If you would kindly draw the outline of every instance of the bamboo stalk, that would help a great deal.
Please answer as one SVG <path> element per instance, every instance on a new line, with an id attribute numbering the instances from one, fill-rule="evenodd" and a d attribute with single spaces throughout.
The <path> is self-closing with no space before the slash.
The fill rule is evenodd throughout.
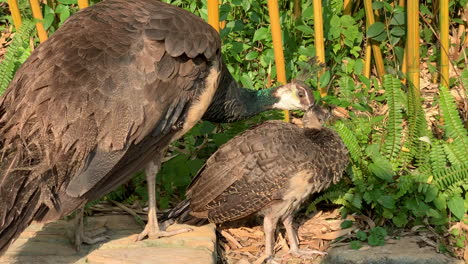
<path id="1" fill-rule="evenodd" d="M 440 24 L 440 42 L 441 48 L 440 53 L 441 51 L 440 58 L 440 78 L 441 84 L 448 88 L 449 88 L 449 59 L 448 55 L 449 51 L 449 0 L 440 0 L 439 18 Z"/>
<path id="2" fill-rule="evenodd" d="M 281 32 L 280 23 L 278 3 L 277 0 L 268 0 L 268 7 L 270 19 L 272 37 L 275 60 L 277 75 L 277 81 L 285 85 L 286 81 L 286 77 L 284 56 L 283 49 Z M 285 110 L 284 113 L 284 119 L 287 123 L 290 120 L 289 115 L 289 111 Z"/>
<path id="3" fill-rule="evenodd" d="M 36 23 L 36 26 L 40 42 L 42 43 L 48 39 L 47 32 L 46 32 L 42 22 L 43 18 L 39 2 L 38 0 L 30 0 L 30 3 L 33 15 L 34 18 L 41 21 Z"/>
<path id="4" fill-rule="evenodd" d="M 14 25 L 17 31 L 21 26 L 22 22 L 20 13 L 17 0 L 8 0 L 9 9 L 12 16 Z"/>
<path id="5" fill-rule="evenodd" d="M 317 59 L 319 63 L 325 63 L 325 55 L 324 40 L 323 25 L 322 8 L 322 4 L 321 0 L 313 0 L 314 18 L 315 43 L 316 53 Z M 323 97 L 327 95 L 327 87 L 322 87 L 318 86 L 319 90 L 321 96 Z M 319 72 L 319 78 L 324 73 L 324 69 Z"/>
<path id="6" fill-rule="evenodd" d="M 420 86 L 419 79 L 420 75 L 419 66 L 420 61 L 419 46 L 419 1 L 407 1 L 407 21 L 408 25 L 407 42 L 407 55 L 408 79 L 409 83 L 413 85 L 414 90 L 416 98 L 420 98 L 420 92 L 419 88 Z"/>
<path id="7" fill-rule="evenodd" d="M 399 0 L 399 6 L 400 6 L 404 7 L 405 5 L 405 0 Z"/>
<path id="8" fill-rule="evenodd" d="M 374 56 L 373 55 L 376 66 L 379 78 L 382 78 L 385 73 L 383 59 L 380 48 L 377 42 L 371 39 L 369 39 L 370 43 L 371 43 L 372 49 Z M 370 0 L 364 0 L 364 4 L 366 15 L 367 25 L 370 26 L 375 23 L 374 13 L 373 12 L 372 5 L 372 1 Z"/>
<path id="9" fill-rule="evenodd" d="M 344 15 L 351 15 L 352 11 L 352 1 L 350 0 L 344 0 Z"/>
<path id="10" fill-rule="evenodd" d="M 78 3 L 79 9 L 83 9 L 89 6 L 89 1 L 87 0 L 78 0 Z"/>
<path id="11" fill-rule="evenodd" d="M 372 47 L 369 40 L 368 40 L 366 44 L 365 56 L 365 60 L 364 75 L 365 77 L 370 78 L 371 65 L 372 51 Z"/>
<path id="12" fill-rule="evenodd" d="M 208 22 L 215 30 L 219 32 L 219 7 L 218 0 L 208 0 Z"/>

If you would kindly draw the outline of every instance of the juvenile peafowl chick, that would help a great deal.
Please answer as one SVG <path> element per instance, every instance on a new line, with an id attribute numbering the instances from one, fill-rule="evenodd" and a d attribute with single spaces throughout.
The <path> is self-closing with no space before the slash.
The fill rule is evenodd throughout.
<path id="1" fill-rule="evenodd" d="M 209 159 L 188 188 L 186 200 L 182 202 L 167 215 L 168 218 L 176 218 L 179 222 L 194 221 L 193 217 L 204 219 L 216 224 L 240 219 L 256 213 L 264 216 L 265 248 L 266 257 L 273 258 L 274 234 L 279 220 L 285 227 L 290 246 L 291 253 L 297 256 L 309 253 L 323 253 L 318 251 L 301 251 L 298 246 L 298 237 L 293 225 L 293 216 L 303 202 L 311 193 L 319 192 L 339 181 L 348 163 L 347 150 L 343 142 L 337 133 L 321 125 L 325 114 L 319 107 L 313 107 L 306 112 L 302 120 L 304 128 L 280 121 L 268 121 L 249 130 L 234 138 L 219 148 Z"/>

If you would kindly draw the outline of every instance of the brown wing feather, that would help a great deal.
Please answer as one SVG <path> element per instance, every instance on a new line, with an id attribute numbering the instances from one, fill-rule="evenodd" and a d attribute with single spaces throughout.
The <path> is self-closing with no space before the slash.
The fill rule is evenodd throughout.
<path id="1" fill-rule="evenodd" d="M 15 217 L 10 212 L 19 211 L 21 206 L 33 199 L 37 208 L 43 203 L 48 205 L 64 203 L 71 199 L 64 191 L 70 181 L 83 187 L 72 191 L 73 195 L 89 194 L 86 198 L 101 196 L 130 177 L 139 167 L 144 158 L 137 155 L 139 151 L 147 150 L 146 156 L 151 155 L 155 148 L 163 147 L 170 142 L 171 135 L 179 131 L 177 125 L 184 120 L 186 112 L 192 101 L 204 90 L 204 78 L 210 68 L 220 64 L 212 62 L 219 59 L 220 40 L 216 31 L 196 16 L 179 8 L 158 1 L 146 0 L 108 0 L 97 4 L 74 15 L 46 42 L 40 45 L 18 71 L 7 91 L 0 99 L 0 201 L 13 201 L 0 209 L 0 228 L 14 221 Z M 90 165 L 95 153 L 111 153 L 115 151 L 123 152 L 98 172 L 84 176 L 78 171 L 103 164 Z M 75 181 L 77 177 L 92 177 L 94 181 Z M 78 204 L 70 202 L 69 207 L 61 213 L 73 210 Z M 149 147 L 141 147 L 144 142 Z M 118 171 L 126 166 L 126 170 Z"/>
<path id="2" fill-rule="evenodd" d="M 302 172 L 310 174 L 314 192 L 320 191 L 339 179 L 347 163 L 346 150 L 338 136 L 332 131 L 325 128 L 318 134 L 310 134 L 305 130 L 283 122 L 268 122 L 244 133 L 225 144 L 212 156 L 204 169 L 200 173 L 187 194 L 194 215 L 208 215 L 208 219 L 212 222 L 217 223 L 239 219 L 261 210 L 276 200 L 282 200 L 291 178 L 297 173 Z"/>

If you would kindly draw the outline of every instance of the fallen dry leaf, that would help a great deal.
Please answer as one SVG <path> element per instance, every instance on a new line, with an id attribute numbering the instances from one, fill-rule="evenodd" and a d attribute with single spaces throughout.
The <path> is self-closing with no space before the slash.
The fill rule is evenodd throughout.
<path id="1" fill-rule="evenodd" d="M 357 227 L 353 227 L 345 229 L 344 229 L 328 233 L 314 236 L 314 238 L 318 238 L 326 240 L 333 240 L 340 237 L 348 234 L 357 229 Z"/>

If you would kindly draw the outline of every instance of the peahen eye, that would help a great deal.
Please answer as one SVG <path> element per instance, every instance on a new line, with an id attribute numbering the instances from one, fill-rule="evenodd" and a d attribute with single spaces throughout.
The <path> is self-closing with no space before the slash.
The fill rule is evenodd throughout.
<path id="1" fill-rule="evenodd" d="M 298 94 L 299 98 L 303 98 L 305 95 L 304 91 L 300 90 L 299 92 L 298 90 Z"/>

